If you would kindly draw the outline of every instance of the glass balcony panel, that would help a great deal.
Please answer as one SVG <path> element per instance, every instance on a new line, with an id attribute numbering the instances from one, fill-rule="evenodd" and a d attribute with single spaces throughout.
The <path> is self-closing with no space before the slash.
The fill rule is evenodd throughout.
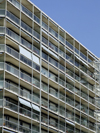
<path id="1" fill-rule="evenodd" d="M 30 117 L 31 117 L 31 111 L 25 109 L 20 107 L 20 111 L 19 112 L 23 115 Z"/>
<path id="2" fill-rule="evenodd" d="M 61 40 L 64 44 L 65 41 L 64 38 L 60 35 L 59 36 L 60 42 Z"/>
<path id="3" fill-rule="evenodd" d="M 20 95 L 30 100 L 31 100 L 31 95 L 28 91 L 22 90 L 20 88 Z"/>
<path id="4" fill-rule="evenodd" d="M 42 68 L 41 73 L 46 76 L 48 77 L 48 71 L 46 69 Z"/>
<path id="5" fill-rule="evenodd" d="M 5 15 L 5 10 L 1 9 L 0 10 L 0 15 Z"/>
<path id="6" fill-rule="evenodd" d="M 49 58 L 49 62 L 55 66 L 58 67 L 58 62 L 53 59 L 50 57 Z"/>
<path id="7" fill-rule="evenodd" d="M 47 93 L 48 91 L 48 85 L 47 85 L 43 83 L 41 83 L 41 86 L 42 90 L 46 91 Z"/>
<path id="8" fill-rule="evenodd" d="M 55 45 L 50 42 L 49 43 L 49 47 L 58 53 L 58 49 Z"/>
<path id="9" fill-rule="evenodd" d="M 65 67 L 63 65 L 59 64 L 59 69 L 65 72 Z"/>
<path id="10" fill-rule="evenodd" d="M 87 62 L 87 56 L 86 56 L 81 52 L 80 51 L 80 56 L 86 60 Z"/>
<path id="11" fill-rule="evenodd" d="M 41 105 L 47 108 L 48 108 L 48 101 L 42 98 L 41 101 Z"/>
<path id="12" fill-rule="evenodd" d="M 44 124 L 48 124 L 48 118 L 47 118 L 43 116 L 41 116 L 41 122 L 46 123 Z"/>
<path id="13" fill-rule="evenodd" d="M 81 95 L 84 99 L 88 100 L 88 95 L 82 92 L 81 91 Z"/>
<path id="14" fill-rule="evenodd" d="M 42 21 L 42 25 L 47 31 L 48 29 L 48 25 Z"/>
<path id="15" fill-rule="evenodd" d="M 34 113 L 32 113 L 32 118 L 38 121 L 39 121 L 40 116 L 38 114 Z"/>
<path id="16" fill-rule="evenodd" d="M 19 124 L 19 131 L 25 133 L 31 133 L 31 129 L 28 128 L 24 126 L 20 126 Z"/>
<path id="17" fill-rule="evenodd" d="M 68 83 L 67 82 L 66 86 L 68 89 L 74 92 L 74 86 Z"/>
<path id="18" fill-rule="evenodd" d="M 0 51 L 5 51 L 5 45 L 4 44 L 0 44 Z"/>
<path id="19" fill-rule="evenodd" d="M 59 48 L 59 54 L 63 57 L 65 58 L 65 53 L 61 50 Z"/>
<path id="20" fill-rule="evenodd" d="M 89 102 L 93 103 L 94 105 L 95 103 L 95 102 L 94 98 L 89 97 Z"/>
<path id="21" fill-rule="evenodd" d="M 75 116 L 75 121 L 80 124 L 80 118 L 76 117 Z"/>
<path id="22" fill-rule="evenodd" d="M 20 72 L 20 77 L 26 81 L 30 83 L 31 83 L 32 79 L 31 77 L 24 73 Z"/>
<path id="23" fill-rule="evenodd" d="M 19 25 L 20 25 L 20 21 L 16 16 L 11 13 L 12 12 L 7 11 L 7 16 L 11 19 L 16 23 Z"/>
<path id="24" fill-rule="evenodd" d="M 40 23 L 40 19 L 35 15 L 34 16 L 34 20 L 38 23 Z"/>
<path id="25" fill-rule="evenodd" d="M 6 33 L 11 37 L 17 41 L 19 42 L 20 38 L 17 34 L 6 28 Z"/>
<path id="26" fill-rule="evenodd" d="M 53 29 L 49 27 L 49 32 L 53 35 L 58 38 L 58 33 L 53 30 Z"/>
<path id="27" fill-rule="evenodd" d="M 83 118 L 81 118 L 81 123 L 82 125 L 87 127 L 88 125 L 87 120 Z"/>
<path id="28" fill-rule="evenodd" d="M 83 80 L 80 81 L 80 77 L 76 75 L 75 74 L 75 79 L 78 81 L 83 82 Z"/>
<path id="29" fill-rule="evenodd" d="M 2 62 L 0 62 L 0 69 L 4 69 L 4 63 Z"/>
<path id="30" fill-rule="evenodd" d="M 37 70 L 38 71 L 40 71 L 40 66 L 33 62 L 33 68 Z"/>
<path id="31" fill-rule="evenodd" d="M 51 73 L 49 73 L 49 78 L 55 81 L 56 82 L 58 82 L 58 77 Z"/>
<path id="32" fill-rule="evenodd" d="M 38 86 L 36 87 L 40 87 L 40 83 L 39 80 L 38 80 L 34 78 L 32 80 L 33 85 Z"/>
<path id="33" fill-rule="evenodd" d="M 46 54 L 42 52 L 42 58 L 43 58 L 48 61 L 48 55 L 46 55 Z"/>
<path id="34" fill-rule="evenodd" d="M 5 69 L 13 74 L 17 76 L 19 76 L 19 70 L 7 64 L 5 64 Z"/>
<path id="35" fill-rule="evenodd" d="M 58 97 L 58 92 L 54 89 L 50 87 L 49 90 L 50 94 L 55 95 L 53 96 Z"/>
<path id="36" fill-rule="evenodd" d="M 3 99 L 0 99 L 0 107 L 4 106 L 3 105 Z"/>
<path id="37" fill-rule="evenodd" d="M 8 101 L 4 100 L 4 105 L 5 107 L 17 112 L 18 112 L 18 106 L 13 103 L 12 103 Z"/>
<path id="38" fill-rule="evenodd" d="M 78 55 L 79 54 L 79 50 L 76 48 L 75 47 L 75 51 Z"/>
<path id="39" fill-rule="evenodd" d="M 25 46 L 30 49 L 32 49 L 32 45 L 27 41 L 25 39 L 21 38 L 21 43 Z"/>
<path id="40" fill-rule="evenodd" d="M 65 81 L 59 78 L 59 84 L 62 84 L 60 85 L 65 86 Z"/>
<path id="41" fill-rule="evenodd" d="M 94 86 L 90 84 L 88 84 L 88 88 L 93 91 L 94 90 Z"/>
<path id="42" fill-rule="evenodd" d="M 36 54 L 40 55 L 40 50 L 34 46 L 33 45 L 33 50 Z"/>
<path id="43" fill-rule="evenodd" d="M 65 110 L 61 107 L 60 106 L 59 113 L 60 115 L 65 116 Z"/>
<path id="44" fill-rule="evenodd" d="M 66 40 L 66 45 L 72 49 L 73 51 L 73 45 L 71 44 L 67 41 Z"/>
<path id="45" fill-rule="evenodd" d="M 4 81 L 1 81 L 0 79 L 0 88 L 3 88 L 4 86 Z M 0 63 L 0 65 L 1 65 L 1 64 Z"/>
<path id="46" fill-rule="evenodd" d="M 74 73 L 68 69 L 67 69 L 66 73 L 70 75 L 72 77 L 74 77 Z"/>
<path id="47" fill-rule="evenodd" d="M 88 111 L 87 107 L 86 107 L 83 105 L 81 105 L 81 110 L 86 113 L 88 113 Z"/>
<path id="48" fill-rule="evenodd" d="M 6 47 L 6 51 L 10 54 L 12 55 L 18 59 L 19 57 L 19 53 L 14 50 L 11 48 L 7 46 Z"/>
<path id="49" fill-rule="evenodd" d="M 74 105 L 74 101 L 71 99 L 67 97 L 66 98 L 66 102 L 71 105 Z"/>
<path id="50" fill-rule="evenodd" d="M 65 132 L 65 125 L 59 124 L 58 125 L 59 130 L 63 130 L 61 131 Z"/>
<path id="51" fill-rule="evenodd" d="M 10 83 L 6 82 L 5 83 L 5 88 L 13 92 L 18 94 L 19 91 L 18 86 L 16 86 Z"/>
<path id="52" fill-rule="evenodd" d="M 93 111 L 89 109 L 89 116 L 90 114 L 93 118 L 94 116 L 94 111 Z"/>
<path id="53" fill-rule="evenodd" d="M 48 40 L 42 36 L 42 42 L 46 44 L 47 46 L 48 44 Z"/>
<path id="54" fill-rule="evenodd" d="M 58 128 L 58 123 L 55 123 L 57 122 L 53 119 L 50 119 L 49 122 L 50 126 L 52 126 L 56 128 Z"/>
<path id="55" fill-rule="evenodd" d="M 8 0 L 11 2 L 18 8 L 20 9 L 20 3 L 16 0 Z"/>
<path id="56" fill-rule="evenodd" d="M 21 21 L 21 24 L 22 28 L 23 28 L 27 31 L 32 34 L 32 28 L 28 26 L 28 25 Z"/>
<path id="57" fill-rule="evenodd" d="M 67 111 L 66 113 L 66 117 L 69 119 L 74 120 L 74 116 L 72 112 Z"/>
<path id="58" fill-rule="evenodd" d="M 3 126 L 5 126 L 14 130 L 18 130 L 18 124 L 17 124 L 12 121 L 4 120 Z"/>
<path id="59" fill-rule="evenodd" d="M 76 60 L 75 63 L 74 63 L 76 67 L 80 67 L 78 66 L 80 65 Z"/>
<path id="60" fill-rule="evenodd" d="M 64 101 L 65 101 L 65 95 L 61 94 L 60 92 L 59 94 L 59 98 Z"/>
<path id="61" fill-rule="evenodd" d="M 51 110 L 57 113 L 58 113 L 58 109 L 55 104 L 50 103 L 49 108 Z"/>
<path id="62" fill-rule="evenodd" d="M 34 94 L 32 97 L 32 101 L 33 101 L 39 104 L 40 103 L 40 99 L 39 96 L 38 96 Z"/>
<path id="63" fill-rule="evenodd" d="M 5 33 L 5 28 L 4 27 L 0 27 L 0 33 Z"/>
<path id="64" fill-rule="evenodd" d="M 22 11 L 32 18 L 32 12 L 30 12 L 27 8 L 22 5 L 21 6 Z"/>
<path id="65" fill-rule="evenodd" d="M 40 39 L 40 35 L 37 31 L 33 30 L 33 34 L 36 38 Z"/>

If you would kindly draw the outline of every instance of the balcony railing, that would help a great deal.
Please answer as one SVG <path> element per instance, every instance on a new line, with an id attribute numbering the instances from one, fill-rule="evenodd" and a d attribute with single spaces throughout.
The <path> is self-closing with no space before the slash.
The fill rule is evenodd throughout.
<path id="1" fill-rule="evenodd" d="M 40 102 L 40 100 L 39 96 L 38 96 L 34 94 L 32 97 L 32 101 L 34 101 L 34 102 L 39 104 Z"/>
<path id="2" fill-rule="evenodd" d="M 48 25 L 42 21 L 42 25 L 47 31 L 48 29 Z"/>
<path id="3" fill-rule="evenodd" d="M 65 125 L 60 124 L 55 121 L 51 119 L 46 118 L 48 117 L 41 116 L 41 121 L 46 124 L 48 125 L 49 124 L 51 126 L 60 130 L 65 131 Z"/>
<path id="4" fill-rule="evenodd" d="M 39 23 L 40 23 L 40 19 L 35 15 L 34 16 L 34 20 Z"/>
<path id="5" fill-rule="evenodd" d="M 18 8 L 20 8 L 20 3 L 16 0 L 8 0 L 11 2 Z"/>
<path id="6" fill-rule="evenodd" d="M 19 106 L 15 104 L 6 100 L 4 100 L 4 107 L 8 108 L 16 112 L 18 112 L 18 108 L 19 108 L 19 111 L 21 114 L 31 118 L 31 114 L 32 115 L 32 119 L 40 121 L 39 120 L 40 117 L 39 114 L 34 113 L 24 108 L 21 107 L 17 107 Z M 1 103 L 3 100 L 0 100 Z"/>
<path id="7" fill-rule="evenodd" d="M 5 15 L 5 10 L 4 9 L 0 9 L 0 15 Z"/>
<path id="8" fill-rule="evenodd" d="M 5 32 L 5 28 L 0 26 L 0 34 L 4 34 Z"/>
<path id="9" fill-rule="evenodd" d="M 19 25 L 20 25 L 20 21 L 19 18 L 18 18 L 14 15 L 8 11 L 7 12 L 7 17 L 8 17 L 13 20 L 13 21 Z"/>
<path id="10" fill-rule="evenodd" d="M 3 125 L 4 126 L 14 130 L 18 130 L 18 124 L 17 124 L 12 121 L 4 120 Z"/>
<path id="11" fill-rule="evenodd" d="M 48 85 L 47 85 L 43 83 L 41 83 L 41 86 L 42 90 L 46 91 L 47 93 L 48 91 Z"/>
<path id="12" fill-rule="evenodd" d="M 20 89 L 20 94 L 21 96 L 26 98 L 30 100 L 31 100 L 31 94 L 28 92 L 24 90 Z"/>

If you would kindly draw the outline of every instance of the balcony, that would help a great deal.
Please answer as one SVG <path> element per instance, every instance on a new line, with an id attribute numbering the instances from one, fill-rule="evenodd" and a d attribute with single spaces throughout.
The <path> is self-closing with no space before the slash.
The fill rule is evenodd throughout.
<path id="1" fill-rule="evenodd" d="M 48 92 L 48 85 L 47 85 L 43 83 L 41 83 L 41 87 L 43 91 L 44 90 L 46 92 Z"/>
<path id="2" fill-rule="evenodd" d="M 58 97 L 58 92 L 54 89 L 51 87 L 49 89 L 50 94 L 55 95 L 53 96 Z"/>
<path id="3" fill-rule="evenodd" d="M 48 101 L 42 98 L 41 101 L 41 105 L 46 108 L 48 108 Z"/>
<path id="4" fill-rule="evenodd" d="M 3 16 L 5 15 L 5 10 L 4 9 L 0 9 L 0 15 L 4 15 Z"/>
<path id="5" fill-rule="evenodd" d="M 59 93 L 59 97 L 61 100 L 65 102 L 65 95 L 61 93 Z"/>
<path id="6" fill-rule="evenodd" d="M 16 0 L 8 0 L 11 2 L 18 8 L 20 9 L 20 3 Z"/>
<path id="7" fill-rule="evenodd" d="M 53 30 L 53 29 L 49 27 L 49 32 L 53 35 L 58 38 L 58 33 Z"/>
<path id="8" fill-rule="evenodd" d="M 18 108 L 19 109 L 19 113 L 23 115 L 31 118 L 32 115 L 32 119 L 39 121 L 40 116 L 39 115 L 28 110 L 17 105 L 6 100 L 4 102 L 4 107 L 5 107 L 16 112 L 18 112 Z"/>
<path id="9" fill-rule="evenodd" d="M 67 97 L 66 98 L 66 102 L 71 105 L 74 106 L 74 101 L 71 99 Z"/>
<path id="10" fill-rule="evenodd" d="M 18 131 L 18 124 L 17 124 L 12 121 L 4 120 L 3 125 L 4 126 L 8 128 L 12 129 L 16 131 Z"/>
<path id="11" fill-rule="evenodd" d="M 50 103 L 49 106 L 49 108 L 50 110 L 55 112 L 58 113 L 58 107 L 54 104 Z"/>
<path id="12" fill-rule="evenodd" d="M 38 104 L 40 103 L 40 97 L 38 95 L 34 94 L 32 97 L 32 101 L 33 101 Z"/>
<path id="13" fill-rule="evenodd" d="M 48 29 L 48 25 L 42 21 L 42 25 L 47 31 Z"/>
<path id="14" fill-rule="evenodd" d="M 40 20 L 35 14 L 34 16 L 34 20 L 38 23 L 40 24 Z"/>
<path id="15" fill-rule="evenodd" d="M 59 130 L 65 131 L 65 125 L 59 124 L 53 119 L 48 119 L 47 117 L 41 116 L 41 121 L 46 124 L 48 125 L 48 123 L 50 127 L 51 126 Z"/>
<path id="16" fill-rule="evenodd" d="M 30 92 L 29 92 L 24 89 L 25 90 L 20 89 L 20 94 L 21 96 L 26 98 L 30 100 L 31 100 L 31 96 Z"/>

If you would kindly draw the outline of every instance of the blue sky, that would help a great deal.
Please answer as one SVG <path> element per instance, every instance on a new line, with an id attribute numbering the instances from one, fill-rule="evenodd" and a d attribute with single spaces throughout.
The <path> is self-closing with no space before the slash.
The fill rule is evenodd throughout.
<path id="1" fill-rule="evenodd" d="M 63 28 L 68 32 L 81 43 L 97 56 L 100 57 L 100 20 L 100 0 L 31 0 L 32 2 L 44 12 L 56 22 Z"/>

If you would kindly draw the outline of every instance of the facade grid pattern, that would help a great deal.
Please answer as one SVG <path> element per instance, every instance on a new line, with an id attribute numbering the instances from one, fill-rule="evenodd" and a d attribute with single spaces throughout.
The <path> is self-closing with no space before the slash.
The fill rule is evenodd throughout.
<path id="1" fill-rule="evenodd" d="M 99 100 L 95 102 L 95 98 L 98 99 L 100 94 L 98 89 L 100 84 L 99 75 L 100 70 L 98 66 L 99 58 L 97 57 L 86 48 L 56 23 L 31 2 L 27 0 L 2 0 L 0 3 L 0 133 L 10 133 L 8 132 L 17 133 L 21 132 L 24 133 L 100 133 L 99 129 L 96 125 L 100 120 L 96 115 L 95 110 L 100 110 Z"/>

